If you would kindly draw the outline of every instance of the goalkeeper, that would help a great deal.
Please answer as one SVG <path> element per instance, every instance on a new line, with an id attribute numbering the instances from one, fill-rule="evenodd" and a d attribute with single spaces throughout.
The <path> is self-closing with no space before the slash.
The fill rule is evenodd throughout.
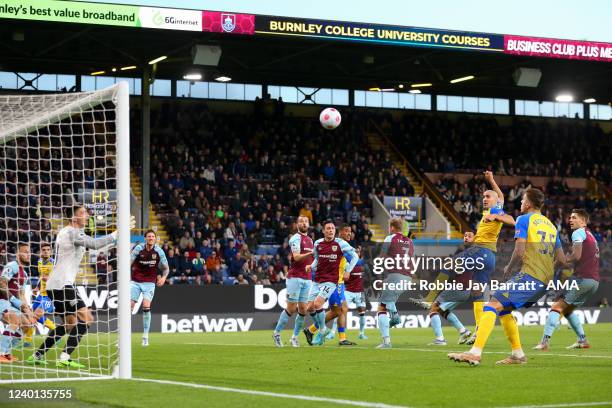
<path id="1" fill-rule="evenodd" d="M 94 320 L 93 314 L 78 295 L 74 285 L 81 261 L 86 249 L 99 249 L 116 242 L 117 231 L 105 236 L 95 239 L 86 235 L 84 229 L 88 222 L 89 214 L 85 207 L 81 205 L 76 205 L 71 210 L 69 216 L 71 220 L 69 225 L 61 229 L 57 235 L 55 244 L 56 252 L 55 265 L 47 281 L 46 287 L 49 298 L 52 300 L 55 311 L 55 315 L 61 318 L 63 324 L 57 326 L 54 330 L 50 330 L 43 344 L 27 360 L 28 364 L 47 365 L 43 355 L 51 348 L 67 333 L 69 337 L 56 365 L 61 368 L 69 367 L 83 369 L 84 365 L 72 359 L 71 355 Z"/>

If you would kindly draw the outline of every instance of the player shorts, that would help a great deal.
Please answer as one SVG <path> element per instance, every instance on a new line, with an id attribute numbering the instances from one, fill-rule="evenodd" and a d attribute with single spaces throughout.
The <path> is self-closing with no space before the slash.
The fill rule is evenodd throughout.
<path id="1" fill-rule="evenodd" d="M 144 299 L 149 300 L 147 301 L 152 301 L 155 293 L 156 284 L 152 282 L 139 282 L 131 281 L 131 300 L 135 302 L 139 300 L 141 292 Z"/>
<path id="2" fill-rule="evenodd" d="M 308 299 L 309 302 L 314 300 L 318 297 L 325 298 L 323 299 L 328 300 L 335 290 L 336 290 L 337 284 L 332 282 L 322 282 L 318 283 L 313 281 L 311 288 Z"/>
<path id="3" fill-rule="evenodd" d="M 517 309 L 530 307 L 547 292 L 546 285 L 541 281 L 523 272 L 519 272 L 510 277 L 510 278 L 504 285 L 511 285 L 501 290 L 496 290 L 491 296 L 498 300 L 504 307 L 504 309 L 509 308 Z"/>
<path id="4" fill-rule="evenodd" d="M 569 289 L 563 292 L 563 296 L 566 303 L 575 306 L 582 306 L 586 301 L 590 297 L 595 294 L 599 286 L 599 282 L 593 279 L 585 278 L 571 278 L 578 283 L 578 289 Z"/>
<path id="5" fill-rule="evenodd" d="M 310 280 L 299 278 L 288 278 L 286 281 L 287 302 L 292 303 L 304 303 L 308 301 L 308 299 L 312 284 L 312 281 Z"/>
<path id="6" fill-rule="evenodd" d="M 20 310 L 19 310 L 12 305 L 9 300 L 4 299 L 0 299 L 0 314 L 11 311 L 20 314 Z"/>
<path id="7" fill-rule="evenodd" d="M 398 273 L 390 273 L 384 281 L 382 285 L 389 284 L 395 284 L 398 286 L 403 286 L 408 287 L 411 282 L 414 282 L 410 276 Z M 384 285 L 380 297 L 379 302 L 384 303 L 393 303 L 397 302 L 400 296 L 406 290 L 400 288 L 392 290 L 386 288 Z"/>
<path id="8" fill-rule="evenodd" d="M 492 275 L 495 269 L 496 255 L 492 250 L 475 245 L 473 245 L 453 257 L 455 258 L 463 258 L 465 265 L 467 259 L 473 259 L 467 264 L 473 264 L 474 266 L 471 270 L 473 273 L 473 280 L 479 283 L 489 283 L 491 275 Z"/>
<path id="9" fill-rule="evenodd" d="M 54 312 L 53 302 L 52 301 L 48 296 L 38 295 L 35 299 L 32 305 L 32 310 L 42 309 L 45 313 L 50 314 Z"/>
<path id="10" fill-rule="evenodd" d="M 332 294 L 329 299 L 329 307 L 337 306 L 341 307 L 344 302 L 346 301 L 345 294 L 345 287 L 344 283 L 339 283 Z"/>
<path id="11" fill-rule="evenodd" d="M 66 286 L 62 289 L 48 289 L 47 291 L 48 297 L 52 300 L 56 315 L 57 314 L 63 315 L 68 314 L 75 314 L 80 309 L 87 307 L 83 300 L 78 295 L 75 286 Z"/>
<path id="12" fill-rule="evenodd" d="M 345 298 L 348 304 L 355 304 L 356 307 L 366 307 L 365 297 L 363 293 L 364 292 L 355 292 L 345 291 Z"/>
<path id="13" fill-rule="evenodd" d="M 446 311 L 454 310 L 457 306 L 470 300 L 471 296 L 471 290 L 443 290 L 438 296 L 435 301 L 439 306 L 441 310 Z"/>

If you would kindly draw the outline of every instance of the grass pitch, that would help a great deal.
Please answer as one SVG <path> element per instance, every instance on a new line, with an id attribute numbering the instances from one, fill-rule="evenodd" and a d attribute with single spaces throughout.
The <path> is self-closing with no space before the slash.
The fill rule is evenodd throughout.
<path id="1" fill-rule="evenodd" d="M 15 407 L 49 406 L 66 407 L 181 407 L 319 407 L 326 406 L 483 407 L 548 407 L 612 406 L 612 324 L 600 324 L 592 326 L 586 325 L 585 330 L 593 347 L 589 350 L 565 350 L 575 339 L 573 332 L 563 327 L 556 331 L 550 352 L 542 353 L 531 350 L 542 334 L 542 327 L 520 327 L 522 342 L 529 359 L 528 364 L 521 366 L 495 366 L 495 361 L 504 357 L 510 348 L 501 328 L 496 325 L 479 368 L 448 361 L 445 353 L 467 349 L 454 343 L 457 336 L 453 329 L 444 327 L 449 346 L 426 346 L 432 339 L 431 329 L 392 329 L 393 350 L 374 350 L 379 339 L 378 330 L 368 330 L 369 340 L 358 341 L 358 347 L 337 347 L 337 341 L 328 341 L 324 347 L 309 347 L 302 338 L 302 348 L 274 348 L 269 331 L 238 333 L 152 334 L 149 348 L 140 347 L 140 335 L 133 335 L 133 374 L 135 378 L 163 380 L 182 384 L 118 380 L 71 381 L 50 383 L 6 384 L 0 385 L 0 405 Z M 19 401 L 6 399 L 8 390 L 18 388 L 73 389 L 76 398 L 68 401 Z M 289 394 L 307 399 L 296 399 L 276 394 Z M 288 343 L 290 332 L 284 331 L 283 340 Z M 349 332 L 349 339 L 356 340 L 357 332 Z"/>

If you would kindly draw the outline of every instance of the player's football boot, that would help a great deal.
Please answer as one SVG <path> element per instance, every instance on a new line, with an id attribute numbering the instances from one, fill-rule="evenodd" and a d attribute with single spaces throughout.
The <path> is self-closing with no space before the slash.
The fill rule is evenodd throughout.
<path id="1" fill-rule="evenodd" d="M 509 355 L 509 356 L 503 359 L 496 362 L 495 364 L 498 365 L 509 365 L 522 364 L 526 364 L 527 360 L 526 356 L 521 357 L 517 357 L 513 355 Z"/>
<path id="2" fill-rule="evenodd" d="M 312 345 L 322 346 L 324 344 L 325 340 L 325 337 L 320 331 L 315 334 L 313 339 L 312 341 Z"/>
<path id="3" fill-rule="evenodd" d="M 308 344 L 312 346 L 313 344 L 313 335 L 308 328 L 304 328 L 303 331 L 304 334 L 306 338 Z"/>
<path id="4" fill-rule="evenodd" d="M 391 349 L 392 347 L 391 343 L 382 343 L 377 346 L 376 345 L 376 349 Z"/>
<path id="5" fill-rule="evenodd" d="M 449 353 L 447 356 L 452 360 L 458 362 L 464 362 L 469 364 L 475 366 L 479 365 L 481 361 L 481 357 L 476 355 L 469 352 L 464 352 L 462 353 Z"/>
<path id="6" fill-rule="evenodd" d="M 391 328 L 396 326 L 400 324 L 401 323 L 401 319 L 399 315 L 400 314 L 395 314 L 390 318 L 389 323 L 389 327 Z"/>
<path id="7" fill-rule="evenodd" d="M 339 346 L 352 346 L 357 345 L 357 344 L 349 340 L 346 339 L 338 342 Z"/>
<path id="8" fill-rule="evenodd" d="M 588 342 L 587 340 L 578 340 L 573 344 L 565 348 L 568 349 L 587 349 L 591 348 L 591 346 Z"/>
<path id="9" fill-rule="evenodd" d="M 43 365 L 45 366 L 49 364 L 45 360 L 41 358 L 37 358 L 33 355 L 32 355 L 28 357 L 25 362 L 29 365 Z"/>
<path id="10" fill-rule="evenodd" d="M 466 330 L 466 331 L 460 334 L 457 343 L 460 344 L 464 344 L 471 338 L 472 334 L 469 330 Z"/>
<path id="11" fill-rule="evenodd" d="M 446 340 L 444 339 L 435 339 L 434 341 L 428 344 L 428 345 L 441 346 L 446 346 L 447 344 Z"/>
<path id="12" fill-rule="evenodd" d="M 473 345 L 475 343 L 476 337 L 476 332 L 474 332 L 465 342 L 464 344 L 469 345 Z"/>
<path id="13" fill-rule="evenodd" d="M 549 347 L 548 342 L 540 342 L 539 344 L 532 348 L 534 349 L 532 350 L 547 351 L 549 350 Z"/>
<path id="14" fill-rule="evenodd" d="M 335 332 L 330 330 L 325 336 L 325 339 L 328 340 L 333 340 L 335 337 Z"/>
<path id="15" fill-rule="evenodd" d="M 358 338 L 359 339 L 366 340 L 369 338 L 364 334 L 366 333 L 359 333 Z"/>
<path id="16" fill-rule="evenodd" d="M 292 347 L 300 347 L 300 345 L 297 337 L 292 336 L 290 342 Z"/>
<path id="17" fill-rule="evenodd" d="M 280 333 L 273 333 L 272 337 L 275 345 L 277 347 L 282 347 L 285 345 L 283 345 Z"/>
<path id="18" fill-rule="evenodd" d="M 423 309 L 429 310 L 431 307 L 431 302 L 429 302 L 425 301 L 422 297 L 418 298 L 408 298 L 409 301 L 419 307 Z"/>
<path id="19" fill-rule="evenodd" d="M 143 337 L 142 340 L 142 346 L 144 346 L 145 347 L 149 345 L 149 342 L 148 337 Z"/>
<path id="20" fill-rule="evenodd" d="M 56 363 L 56 367 L 61 368 L 71 368 L 84 369 L 87 367 L 86 366 L 77 362 L 73 360 L 58 360 Z"/>

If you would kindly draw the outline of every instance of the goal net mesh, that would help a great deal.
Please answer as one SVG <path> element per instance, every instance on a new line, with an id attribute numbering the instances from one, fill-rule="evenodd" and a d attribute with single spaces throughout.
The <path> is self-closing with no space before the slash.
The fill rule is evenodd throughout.
<path id="1" fill-rule="evenodd" d="M 117 187 L 117 146 L 116 141 L 117 87 L 95 92 L 36 95 L 0 95 L 0 265 L 7 281 L 10 273 L 4 270 L 10 262 L 15 261 L 21 244 L 28 244 L 31 251 L 30 263 L 22 266 L 28 278 L 24 286 L 26 301 L 31 307 L 38 295 L 45 295 L 41 290 L 45 271 L 54 260 L 41 256 L 41 244 L 51 243 L 51 259 L 55 251 L 55 238 L 59 230 L 69 223 L 68 211 L 77 203 L 85 205 L 91 215 L 84 232 L 93 237 L 110 233 L 116 229 Z M 30 365 L 27 360 L 42 343 L 52 324 L 62 324 L 64 316 L 47 310 L 34 326 L 33 337 L 29 341 L 27 324 L 22 322 L 11 342 L 10 351 L 15 361 L 0 364 L 0 382 L 110 376 L 118 362 L 117 309 L 117 253 L 115 245 L 96 250 L 86 250 L 75 284 L 78 294 L 91 309 L 95 320 L 72 355 L 73 359 L 84 365 L 81 369 L 57 367 L 56 362 L 69 337 L 68 333 L 45 356 L 46 365 Z M 6 336 L 7 310 L 3 310 L 2 335 Z M 10 296 L 5 290 L 0 299 Z"/>

